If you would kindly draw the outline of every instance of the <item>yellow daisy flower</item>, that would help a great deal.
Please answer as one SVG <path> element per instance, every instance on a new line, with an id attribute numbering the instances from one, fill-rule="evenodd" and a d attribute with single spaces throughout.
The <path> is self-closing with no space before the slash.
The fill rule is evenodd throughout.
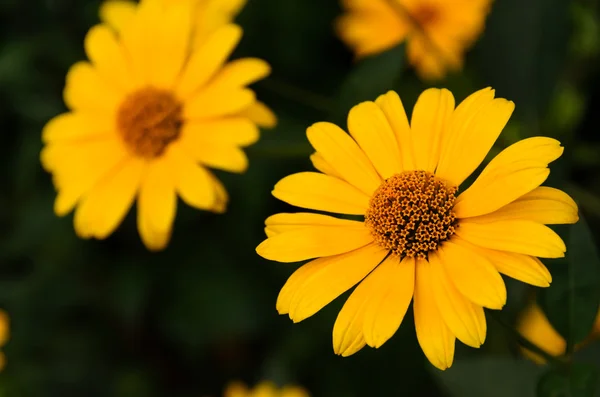
<path id="1" fill-rule="evenodd" d="M 218 28 L 200 45 L 192 46 L 191 37 L 195 28 L 191 17 L 193 4 L 187 0 L 167 5 L 155 0 L 142 0 L 131 18 L 116 30 L 104 23 L 93 27 L 85 37 L 85 49 L 90 61 L 76 63 L 68 72 L 63 98 L 70 111 L 49 121 L 43 131 L 44 148 L 41 155 L 42 164 L 53 176 L 53 182 L 58 192 L 54 208 L 57 215 L 63 216 L 75 208 L 74 227 L 80 237 L 102 239 L 113 233 L 137 198 L 138 229 L 144 243 L 150 250 L 161 250 L 168 243 L 176 210 L 177 196 L 192 207 L 217 212 L 224 212 L 228 198 L 224 187 L 206 167 L 241 173 L 247 169 L 247 158 L 241 148 L 255 142 L 259 138 L 258 122 L 247 113 L 258 104 L 254 92 L 246 86 L 270 74 L 270 66 L 260 59 L 246 58 L 224 64 L 241 38 L 242 29 L 233 23 Z"/>
<path id="2" fill-rule="evenodd" d="M 337 22 L 336 27 L 339 35 L 354 51 L 358 58 L 382 52 L 397 45 L 406 40 L 408 60 L 423 79 L 437 79 L 443 77 L 448 70 L 456 70 L 462 68 L 464 53 L 480 35 L 484 28 L 485 20 L 490 8 L 491 0 L 342 0 L 342 4 L 347 12 Z"/>
<path id="3" fill-rule="evenodd" d="M 348 116 L 349 135 L 336 125 L 324 122 L 313 124 L 307 131 L 308 139 L 316 151 L 310 158 L 318 172 L 302 172 L 286 177 L 275 185 L 272 195 L 290 204 L 314 210 L 360 217 L 365 220 L 347 219 L 309 212 L 276 214 L 266 220 L 267 239 L 257 247 L 258 254 L 267 259 L 282 262 L 295 262 L 316 258 L 298 269 L 288 280 L 278 296 L 277 310 L 297 322 L 311 316 L 344 292 L 358 284 L 339 314 L 333 330 L 334 352 L 347 357 L 365 346 L 379 347 L 397 331 L 412 299 L 418 341 L 430 362 L 441 370 L 450 367 L 453 361 L 455 338 L 470 346 L 479 347 L 485 341 L 486 325 L 483 307 L 500 310 L 506 302 L 506 289 L 500 273 L 543 288 L 551 283 L 551 275 L 537 257 L 555 258 L 564 256 L 566 249 L 560 237 L 544 224 L 572 223 L 578 220 L 577 206 L 568 195 L 559 190 L 540 186 L 549 175 L 548 165 L 564 152 L 558 141 L 543 137 L 525 139 L 506 148 L 489 163 L 470 187 L 458 195 L 458 188 L 483 161 L 513 112 L 514 103 L 494 96 L 495 92 L 487 87 L 471 95 L 455 108 L 454 96 L 446 89 L 430 89 L 423 92 L 414 107 L 410 124 L 399 96 L 391 91 L 371 102 L 364 102 L 351 109 Z"/>
<path id="4" fill-rule="evenodd" d="M 9 320 L 9 316 L 4 310 L 0 310 L 0 347 L 5 345 L 9 338 L 10 333 Z M 4 353 L 0 351 L 0 372 L 4 369 L 6 365 L 6 358 Z"/>
<path id="5" fill-rule="evenodd" d="M 520 334 L 552 356 L 559 357 L 566 353 L 566 342 L 562 336 L 552 326 L 542 310 L 537 304 L 532 303 L 522 312 L 517 325 L 517 329 Z M 575 346 L 575 350 L 579 350 L 584 345 L 600 336 L 600 310 L 595 321 L 594 327 L 587 340 Z M 524 356 L 538 364 L 545 364 L 546 360 L 540 355 L 522 347 L 521 351 Z"/>
<path id="6" fill-rule="evenodd" d="M 248 388 L 243 384 L 239 382 L 233 382 L 225 389 L 224 397 L 311 397 L 306 390 L 297 386 L 286 386 L 282 388 L 278 388 L 271 382 L 267 381 L 263 381 L 251 389 Z"/>

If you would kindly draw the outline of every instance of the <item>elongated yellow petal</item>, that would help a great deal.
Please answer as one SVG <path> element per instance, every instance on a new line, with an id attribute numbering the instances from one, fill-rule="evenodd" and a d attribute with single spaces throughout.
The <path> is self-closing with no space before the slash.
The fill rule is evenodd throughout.
<path id="1" fill-rule="evenodd" d="M 548 353 L 554 356 L 559 356 L 564 354 L 566 350 L 566 342 L 562 336 L 553 328 L 546 316 L 539 306 L 534 304 L 530 304 L 519 317 L 517 325 L 517 329 L 519 333 L 530 341 L 534 343 Z M 523 348 L 523 354 L 538 364 L 544 364 L 546 361 L 544 357 Z"/>
<path id="2" fill-rule="evenodd" d="M 522 220 L 527 220 L 545 224 L 567 224 L 576 223 L 579 218 L 577 205 L 570 196 L 560 190 L 544 186 L 540 186 L 509 204 L 491 213 L 485 215 L 469 218 L 470 222 L 483 223 L 499 221 Z"/>
<path id="3" fill-rule="evenodd" d="M 87 238 L 92 237 L 103 239 L 112 233 L 122 221 L 132 205 L 140 185 L 145 166 L 145 161 L 131 157 L 115 171 L 108 174 L 88 193 L 77 208 L 74 217 L 74 224 L 75 230 L 80 237 Z"/>
<path id="4" fill-rule="evenodd" d="M 550 162 L 555 160 L 562 154 L 563 150 L 558 141 L 550 138 L 540 137 L 533 137 L 518 142 L 505 149 L 491 161 L 474 183 L 465 191 L 457 197 L 454 210 L 458 218 L 472 217 L 489 213 L 498 209 L 536 188 L 545 181 L 549 174 L 547 167 Z"/>
<path id="5" fill-rule="evenodd" d="M 484 311 L 482 307 L 473 303 L 462 295 L 457 289 L 448 275 L 438 254 L 432 251 L 428 257 L 431 272 L 432 288 L 436 302 L 442 317 L 448 327 L 457 338 L 464 343 L 472 347 L 478 348 L 485 342 L 487 328 Z"/>
<path id="6" fill-rule="evenodd" d="M 263 60 L 256 58 L 243 58 L 227 63 L 214 77 L 214 79 L 211 84 L 232 88 L 237 88 L 251 84 L 259 80 L 264 78 L 270 74 L 271 68 L 268 63 Z"/>
<path id="7" fill-rule="evenodd" d="M 281 233 L 268 238 L 256 248 L 257 253 L 267 259 L 282 262 L 295 262 L 319 257 L 336 255 L 348 252 L 367 245 L 373 241 L 370 231 L 362 222 L 352 221 L 355 225 L 331 226 L 317 225 L 293 230 Z"/>
<path id="8" fill-rule="evenodd" d="M 415 165 L 411 132 L 407 116 L 401 100 L 397 93 L 389 90 L 386 94 L 379 96 L 375 102 L 382 110 L 386 117 L 395 135 L 396 141 L 400 151 L 400 158 L 403 170 L 415 170 Z"/>
<path id="9" fill-rule="evenodd" d="M 231 116 L 236 114 L 254 103 L 255 99 L 255 93 L 250 89 L 222 89 L 219 87 L 208 87 L 199 94 L 193 97 L 185 103 L 183 112 L 186 119 L 191 121 L 198 120 L 203 120 L 225 116 Z"/>
<path id="10" fill-rule="evenodd" d="M 268 217 L 265 222 L 268 236 L 306 227 L 317 226 L 337 226 L 341 227 L 346 226 L 352 227 L 356 226 L 356 221 L 336 218 L 331 216 L 314 213 L 280 213 Z"/>
<path id="11" fill-rule="evenodd" d="M 85 38 L 85 49 L 89 59 L 105 82 L 126 92 L 130 92 L 135 87 L 136 77 L 130 70 L 125 54 L 121 45 L 118 41 L 115 32 L 106 25 L 97 25 L 88 32 Z"/>
<path id="12" fill-rule="evenodd" d="M 288 314 L 294 322 L 299 322 L 311 316 L 350 288 L 357 284 L 378 265 L 387 253 L 375 244 L 371 244 L 344 254 L 324 258 L 320 258 L 312 261 L 298 269 L 289 279 L 280 292 L 277 303 L 277 309 L 280 314 Z"/>
<path id="13" fill-rule="evenodd" d="M 139 195 L 137 206 L 138 210 L 137 219 L 138 229 L 143 242 L 149 250 L 156 251 L 164 249 L 168 243 L 171 235 L 173 221 L 175 216 L 177 200 L 173 178 L 173 172 L 165 159 L 159 159 L 150 164 L 143 180 Z"/>
<path id="14" fill-rule="evenodd" d="M 331 167 L 335 170 L 336 174 L 363 192 L 370 197 L 374 191 L 378 188 L 382 181 L 377 172 L 367 157 L 352 138 L 340 128 L 333 124 L 324 122 L 320 122 L 314 124 L 307 129 L 307 136 L 311 144 L 315 149 Z"/>
<path id="15" fill-rule="evenodd" d="M 405 258 L 401 261 L 396 255 L 389 255 L 357 288 L 364 288 L 371 296 L 365 310 L 363 329 L 365 341 L 371 347 L 378 348 L 394 335 L 402 322 L 407 311 L 413 296 L 415 281 L 415 258 Z"/>
<path id="16" fill-rule="evenodd" d="M 122 97 L 118 90 L 108 85 L 100 76 L 95 68 L 88 62 L 78 62 L 70 68 L 66 78 L 66 83 L 63 95 L 66 106 L 73 110 L 103 112 L 107 117 L 112 119 Z"/>
<path id="17" fill-rule="evenodd" d="M 42 134 L 43 143 L 59 143 L 100 139 L 109 139 L 115 135 L 112 120 L 98 116 L 93 113 L 73 112 L 68 112 L 56 116 L 45 125 Z"/>
<path id="18" fill-rule="evenodd" d="M 494 99 L 494 91 L 486 88 L 471 95 L 460 104 L 453 114 L 450 130 L 441 149 L 440 161 L 436 170 L 436 175 L 458 186 L 480 165 L 507 123 L 514 109 L 514 103 L 500 98 Z"/>
<path id="19" fill-rule="evenodd" d="M 383 179 L 386 179 L 402 171 L 402 164 L 400 160 L 400 154 L 394 133 L 383 111 L 373 102 L 364 102 L 353 107 L 350 111 L 348 117 L 348 128 L 351 135 L 362 149 Z"/>
<path id="20" fill-rule="evenodd" d="M 434 296 L 431 265 L 426 261 L 417 261 L 415 286 L 413 307 L 416 331 L 418 341 L 425 355 L 432 364 L 440 370 L 444 370 L 450 367 L 453 363 L 455 343 L 455 337 L 449 329 L 442 317 Z"/>
<path id="21" fill-rule="evenodd" d="M 216 199 L 216 194 L 211 176 L 205 168 L 199 165 L 183 150 L 175 142 L 171 146 L 166 154 L 169 164 L 170 169 L 174 171 L 172 177 L 175 181 L 175 189 L 183 201 L 190 206 L 201 209 L 210 209 L 214 206 Z"/>
<path id="22" fill-rule="evenodd" d="M 546 258 L 556 258 L 563 257 L 566 250 L 566 246 L 560 237 L 552 230 L 546 226 L 535 222 L 522 220 L 502 221 L 483 223 L 474 223 L 466 221 L 460 221 L 460 224 L 456 231 L 456 234 L 471 243 L 485 248 L 518 253 Z"/>
<path id="23" fill-rule="evenodd" d="M 460 239 L 453 238 L 454 241 L 444 242 L 442 246 L 438 249 L 438 253 L 440 261 L 443 265 L 446 273 L 459 292 L 472 302 L 481 306 L 493 309 L 500 309 L 505 305 L 507 296 L 504 283 L 499 273 L 490 261 L 476 252 L 467 248 L 460 244 Z"/>
<path id="24" fill-rule="evenodd" d="M 259 131 L 255 124 L 246 118 L 240 117 L 229 117 L 216 120 L 197 121 L 185 123 L 181 129 L 179 141 L 182 142 L 182 145 L 189 148 L 193 151 L 207 142 L 241 146 L 247 146 L 256 142 L 259 138 Z"/>
<path id="25" fill-rule="evenodd" d="M 102 21 L 107 24 L 113 29 L 118 32 L 121 32 L 126 25 L 133 19 L 137 6 L 136 2 L 123 0 L 108 0 L 110 1 L 105 1 L 101 4 L 99 14 Z"/>
<path id="26" fill-rule="evenodd" d="M 248 166 L 248 158 L 242 149 L 233 145 L 209 142 L 205 142 L 201 145 L 195 146 L 191 146 L 186 144 L 181 147 L 196 161 L 208 167 L 219 169 L 231 172 L 240 173 L 245 172 Z"/>
<path id="27" fill-rule="evenodd" d="M 229 199 L 228 194 L 224 186 L 218 178 L 208 170 L 207 171 L 212 180 L 216 198 L 212 208 L 210 210 L 214 212 L 221 213 L 225 212 Z"/>
<path id="28" fill-rule="evenodd" d="M 314 167 L 319 171 L 330 176 L 337 177 L 343 179 L 340 175 L 336 173 L 335 169 L 325 160 L 321 154 L 317 153 L 313 153 L 310 157 L 310 159 Z"/>
<path id="29" fill-rule="evenodd" d="M 229 24 L 220 28 L 211 35 L 207 40 L 192 53 L 182 74 L 176 86 L 176 94 L 183 99 L 187 99 L 199 89 L 207 83 L 222 66 L 231 53 L 237 45 L 242 35 L 242 29 L 238 26 L 234 24 Z"/>
<path id="30" fill-rule="evenodd" d="M 265 128 L 274 128 L 277 124 L 277 118 L 274 112 L 262 102 L 257 101 L 252 104 L 243 110 L 238 113 L 238 116 L 246 117 L 259 126 Z"/>
<path id="31" fill-rule="evenodd" d="M 438 164 L 440 156 L 440 142 L 445 135 L 449 133 L 450 122 L 455 103 L 453 95 L 447 89 L 436 89 L 432 88 L 423 92 L 418 99 L 413 110 L 411 121 L 411 135 L 415 159 L 415 166 L 417 170 L 422 170 L 430 172 L 434 172 Z"/>
<path id="32" fill-rule="evenodd" d="M 369 204 L 369 197 L 346 182 L 330 176 L 318 173 L 310 172 L 301 172 L 284 178 L 276 184 L 272 193 L 275 197 L 292 205 L 305 208 L 336 213 L 348 214 L 363 215 Z"/>

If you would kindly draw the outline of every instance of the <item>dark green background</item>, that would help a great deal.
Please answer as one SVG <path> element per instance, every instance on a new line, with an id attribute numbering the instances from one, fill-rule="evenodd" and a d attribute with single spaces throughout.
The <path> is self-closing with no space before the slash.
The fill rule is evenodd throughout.
<path id="1" fill-rule="evenodd" d="M 333 34 L 332 21 L 341 12 L 337 0 L 251 0 L 238 19 L 246 33 L 234 57 L 257 56 L 271 62 L 273 76 L 255 85 L 259 96 L 279 114 L 279 125 L 248 151 L 251 163 L 246 175 L 219 174 L 232 195 L 228 213 L 216 216 L 179 205 L 172 242 L 163 253 L 150 254 L 140 242 L 132 213 L 107 241 L 82 241 L 74 235 L 71 216 L 58 219 L 52 212 L 54 193 L 50 176 L 40 168 L 41 128 L 51 117 L 65 110 L 61 97 L 67 67 L 84 58 L 83 37 L 97 19 L 98 0 L 1 0 L 0 13 L 0 306 L 11 314 L 12 337 L 5 349 L 9 364 L 0 377 L 0 396 L 15 397 L 44 396 L 185 397 L 220 396 L 226 382 L 237 378 L 252 384 L 262 379 L 303 384 L 317 397 L 424 396 L 534 396 L 539 376 L 546 370 L 518 358 L 515 336 L 498 324 L 498 319 L 511 324 L 535 289 L 507 279 L 509 298 L 505 311 L 488 316 L 488 339 L 480 351 L 457 344 L 455 365 L 443 374 L 429 365 L 418 346 L 410 313 L 395 336 L 378 350 L 366 348 L 348 359 L 333 355 L 331 329 L 346 294 L 315 316 L 296 325 L 275 311 L 275 301 L 282 284 L 297 266 L 264 261 L 253 250 L 263 239 L 263 219 L 276 212 L 294 210 L 269 195 L 274 184 L 286 174 L 311 169 L 305 128 L 313 122 L 327 120 L 343 123 L 350 106 L 396 88 L 409 110 L 426 84 L 419 81 L 405 61 L 402 47 L 357 64 L 347 49 Z M 587 331 L 598 304 L 598 263 L 595 248 L 600 217 L 600 33 L 597 2 L 585 0 L 496 0 L 483 37 L 468 54 L 465 70 L 434 85 L 451 89 L 458 101 L 477 89 L 492 85 L 499 96 L 516 101 L 516 110 L 495 150 L 526 136 L 544 135 L 559 138 L 566 148 L 564 156 L 553 164 L 549 185 L 567 190 L 578 201 L 589 225 L 556 228 L 570 243 L 567 261 L 547 261 L 555 277 L 554 286 L 537 296 L 557 328 L 573 342 Z M 546 375 L 539 390 L 539 396 L 591 396 L 591 384 L 573 371 Z M 591 344 L 578 361 L 600 363 L 600 346 Z M 582 363 L 593 384 L 598 376 Z"/>

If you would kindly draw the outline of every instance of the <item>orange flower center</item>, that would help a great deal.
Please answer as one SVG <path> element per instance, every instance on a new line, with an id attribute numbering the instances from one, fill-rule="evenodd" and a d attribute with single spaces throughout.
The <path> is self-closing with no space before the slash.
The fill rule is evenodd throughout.
<path id="1" fill-rule="evenodd" d="M 458 224 L 453 208 L 456 197 L 457 187 L 450 186 L 431 173 L 424 171 L 407 171 L 393 176 L 384 181 L 373 195 L 365 215 L 365 223 L 370 229 L 377 243 L 400 257 L 415 257 L 423 259 L 427 258 L 428 252 L 436 250 L 442 242 L 447 240 L 453 235 Z"/>
<path id="2" fill-rule="evenodd" d="M 148 87 L 130 94 L 121 105 L 118 111 L 117 118 L 118 129 L 125 142 L 132 152 L 139 156 L 146 158 L 154 158 L 163 154 L 168 145 L 179 137 L 182 121 L 182 106 L 176 98 L 168 91 Z"/>
<path id="3" fill-rule="evenodd" d="M 424 4 L 419 6 L 410 14 L 413 18 L 421 27 L 425 27 L 429 25 L 437 20 L 439 16 L 439 12 L 437 8 L 431 5 Z"/>

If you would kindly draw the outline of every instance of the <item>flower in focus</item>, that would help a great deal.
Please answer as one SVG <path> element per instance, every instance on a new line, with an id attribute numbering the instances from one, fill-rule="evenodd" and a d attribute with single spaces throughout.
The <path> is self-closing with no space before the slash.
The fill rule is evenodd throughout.
<path id="1" fill-rule="evenodd" d="M 4 346 L 7 342 L 10 336 L 9 319 L 8 314 L 4 310 L 0 310 L 0 347 Z M 4 369 L 6 365 L 6 358 L 4 353 L 0 351 L 0 372 Z"/>
<path id="2" fill-rule="evenodd" d="M 282 388 L 277 388 L 272 382 L 264 381 L 257 385 L 252 389 L 247 388 L 244 384 L 237 382 L 232 383 L 225 389 L 224 397 L 310 397 L 307 391 L 300 387 L 296 386 L 286 386 Z"/>
<path id="3" fill-rule="evenodd" d="M 276 214 L 266 220 L 267 239 L 257 247 L 257 252 L 266 259 L 288 263 L 317 258 L 300 267 L 288 280 L 278 296 L 277 310 L 298 322 L 310 317 L 341 294 L 358 284 L 339 313 L 333 329 L 334 352 L 347 357 L 367 345 L 378 348 L 397 331 L 412 300 L 417 337 L 423 351 L 432 364 L 441 369 L 449 368 L 453 361 L 455 338 L 472 347 L 483 345 L 486 335 L 486 322 L 483 308 L 501 309 L 506 303 L 506 289 L 500 273 L 536 286 L 548 287 L 552 277 L 538 257 L 551 258 L 563 257 L 566 250 L 564 241 L 545 224 L 575 223 L 578 219 L 577 206 L 568 195 L 557 189 L 540 186 L 549 175 L 548 164 L 561 156 L 563 149 L 555 138 L 533 137 L 513 144 L 497 155 L 466 190 L 458 195 L 458 189 L 483 161 L 513 112 L 514 103 L 495 96 L 493 89 L 486 88 L 472 94 L 455 108 L 454 96 L 446 89 L 430 89 L 423 92 L 414 107 L 410 124 L 399 96 L 391 91 L 371 102 L 364 102 L 351 109 L 348 116 L 349 135 L 335 124 L 320 122 L 307 128 L 308 139 L 316 151 L 310 158 L 319 172 L 302 172 L 285 177 L 274 186 L 273 196 L 292 205 L 347 216 L 343 218 L 309 212 Z"/>
<path id="4" fill-rule="evenodd" d="M 224 187 L 207 167 L 241 173 L 247 169 L 247 157 L 241 148 L 254 143 L 260 137 L 257 125 L 267 126 L 275 123 L 274 115 L 255 98 L 255 93 L 246 86 L 270 74 L 270 65 L 259 59 L 247 58 L 225 63 L 241 38 L 242 29 L 228 22 L 217 28 L 201 43 L 192 43 L 191 38 L 196 28 L 192 19 L 193 1 L 182 0 L 169 4 L 156 0 L 142 0 L 129 17 L 116 24 L 100 24 L 90 30 L 85 39 L 85 49 L 90 61 L 74 64 L 67 74 L 64 99 L 69 111 L 50 120 L 43 130 L 44 148 L 41 155 L 42 165 L 52 174 L 57 193 L 54 209 L 60 217 L 75 209 L 74 226 L 79 237 L 104 239 L 113 232 L 136 200 L 138 228 L 144 244 L 151 250 L 161 250 L 169 242 L 178 196 L 191 207 L 216 212 L 225 211 L 228 198 Z M 114 2 L 124 9 L 129 9 L 126 2 Z M 113 10 L 111 17 L 116 20 L 118 13 Z"/>
<path id="5" fill-rule="evenodd" d="M 455 1 L 437 0 L 341 0 L 347 13 L 338 19 L 336 26 L 339 35 L 353 50 L 358 58 L 382 52 L 395 46 L 406 40 L 408 60 L 416 69 L 419 75 L 425 79 L 437 79 L 443 77 L 448 70 L 456 70 L 462 68 L 464 53 L 475 41 L 483 31 L 486 17 L 490 8 L 491 0 L 459 0 Z"/>
<path id="6" fill-rule="evenodd" d="M 566 353 L 566 342 L 562 336 L 555 330 L 540 307 L 536 304 L 532 303 L 522 312 L 518 320 L 517 329 L 520 334 L 552 356 L 558 357 Z M 586 341 L 574 346 L 576 351 L 583 345 L 599 337 L 600 337 L 600 311 L 599 311 L 593 328 Z M 543 364 L 547 361 L 541 356 L 521 346 L 521 353 L 529 359 L 538 364 Z"/>

